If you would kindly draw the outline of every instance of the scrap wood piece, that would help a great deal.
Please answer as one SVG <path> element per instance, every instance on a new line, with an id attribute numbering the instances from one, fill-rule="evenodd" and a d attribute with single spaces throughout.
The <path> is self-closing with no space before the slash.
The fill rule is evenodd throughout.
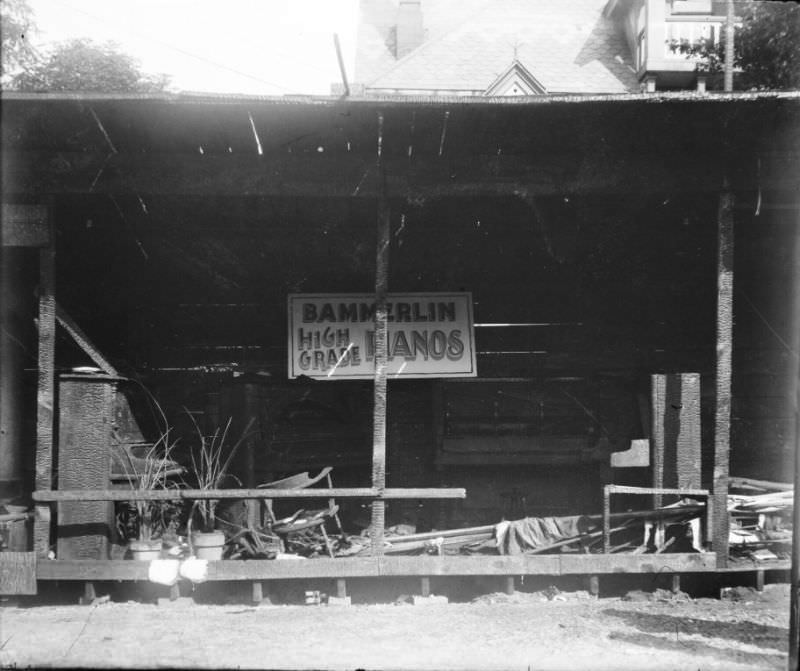
<path id="1" fill-rule="evenodd" d="M 793 491 L 793 483 L 785 483 L 741 477 L 731 477 L 729 480 L 729 488 L 733 488 L 756 489 L 770 492 Z"/>
<path id="2" fill-rule="evenodd" d="M 388 544 L 384 546 L 384 553 L 389 554 L 396 554 L 415 551 L 423 549 L 434 549 L 439 546 L 446 547 L 470 544 L 484 541 L 491 540 L 494 535 L 490 532 L 479 534 L 472 534 L 460 536 L 442 537 L 397 544 Z M 437 542 L 441 538 L 441 543 Z"/>
<path id="3" fill-rule="evenodd" d="M 494 533 L 496 525 L 485 525 L 483 526 L 444 530 L 437 530 L 412 534 L 408 534 L 389 536 L 385 536 L 385 540 L 394 543 L 411 542 L 421 540 L 425 540 L 434 539 L 441 536 L 445 538 L 453 536 L 457 536 L 473 534 Z"/>

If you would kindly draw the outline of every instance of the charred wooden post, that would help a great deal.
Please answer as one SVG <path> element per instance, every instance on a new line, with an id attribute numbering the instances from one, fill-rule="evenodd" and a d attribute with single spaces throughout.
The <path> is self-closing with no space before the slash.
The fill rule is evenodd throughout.
<path id="1" fill-rule="evenodd" d="M 96 489 L 109 487 L 111 468 L 110 446 L 112 437 L 113 404 L 118 379 L 105 376 L 91 376 L 69 375 L 59 379 L 59 439 L 58 462 L 59 486 L 68 489 Z M 86 559 L 108 559 L 114 529 L 114 506 L 108 501 L 63 501 L 58 504 L 57 551 L 59 558 Z"/>
<path id="2" fill-rule="evenodd" d="M 700 375 L 695 373 L 652 375 L 652 406 L 653 484 L 653 488 L 699 488 L 701 484 L 700 388 Z M 653 508 L 659 508 L 662 503 L 662 493 L 656 493 L 653 497 Z"/>
<path id="3" fill-rule="evenodd" d="M 378 116 L 378 130 L 377 161 L 381 177 L 381 191 L 378 202 L 377 217 L 375 288 L 375 358 L 372 473 L 372 487 L 382 493 L 386 486 L 386 399 L 387 382 L 386 375 L 387 353 L 387 301 L 390 234 L 390 211 L 386 193 L 386 177 L 381 155 L 382 151 L 384 118 L 381 112 Z M 373 555 L 378 556 L 383 554 L 385 519 L 385 501 L 376 499 L 372 504 L 371 513 L 371 550 Z"/>
<path id="4" fill-rule="evenodd" d="M 716 366 L 716 392 L 713 481 L 713 503 L 714 513 L 713 548 L 716 553 L 718 567 L 723 568 L 727 566 L 729 546 L 729 519 L 727 505 L 730 451 L 732 351 L 733 311 L 733 282 L 734 242 L 733 219 L 734 197 L 726 178 L 719 196 L 718 217 L 717 311 L 716 346 L 717 357 Z"/>
<path id="5" fill-rule="evenodd" d="M 38 358 L 35 481 L 36 489 L 51 489 L 53 482 L 53 451 L 55 396 L 55 347 L 56 325 L 55 276 L 55 252 L 52 234 L 52 214 L 48 212 L 49 245 L 41 249 L 39 256 L 40 267 L 39 272 Z M 39 557 L 46 557 L 50 549 L 51 519 L 51 507 L 47 505 L 37 505 L 35 509 L 34 534 L 34 550 Z"/>

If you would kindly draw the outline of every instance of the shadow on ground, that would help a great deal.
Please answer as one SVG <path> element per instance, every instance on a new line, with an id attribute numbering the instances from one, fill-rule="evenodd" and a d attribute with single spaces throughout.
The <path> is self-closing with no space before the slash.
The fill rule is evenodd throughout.
<path id="1" fill-rule="evenodd" d="M 745 622 L 731 622 L 683 617 L 618 609 L 604 609 L 603 614 L 622 620 L 629 627 L 639 632 L 629 632 L 615 631 L 608 635 L 610 639 L 659 650 L 680 651 L 694 654 L 712 656 L 716 659 L 744 665 L 784 667 L 788 648 L 788 628 Z M 688 638 L 689 635 L 698 635 L 711 639 L 722 639 L 767 649 L 762 653 L 744 651 L 722 645 L 715 645 Z"/>

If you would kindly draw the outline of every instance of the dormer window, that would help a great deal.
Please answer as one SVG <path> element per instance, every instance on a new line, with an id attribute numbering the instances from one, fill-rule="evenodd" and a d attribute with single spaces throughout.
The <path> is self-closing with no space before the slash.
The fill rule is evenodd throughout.
<path id="1" fill-rule="evenodd" d="M 494 97 L 540 95 L 546 93 L 546 89 L 518 60 L 514 60 L 510 66 L 501 74 L 496 79 L 485 91 L 483 95 Z"/>

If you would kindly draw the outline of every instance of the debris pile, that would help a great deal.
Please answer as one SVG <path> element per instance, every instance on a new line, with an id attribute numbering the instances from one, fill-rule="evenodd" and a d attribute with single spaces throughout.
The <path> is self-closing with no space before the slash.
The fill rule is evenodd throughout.
<path id="1" fill-rule="evenodd" d="M 793 489 L 792 485 L 745 478 L 731 478 L 730 487 L 735 492 L 728 495 L 728 508 L 731 518 L 729 540 L 731 555 L 735 557 L 744 557 L 757 561 L 765 561 L 790 558 L 792 535 Z"/>

